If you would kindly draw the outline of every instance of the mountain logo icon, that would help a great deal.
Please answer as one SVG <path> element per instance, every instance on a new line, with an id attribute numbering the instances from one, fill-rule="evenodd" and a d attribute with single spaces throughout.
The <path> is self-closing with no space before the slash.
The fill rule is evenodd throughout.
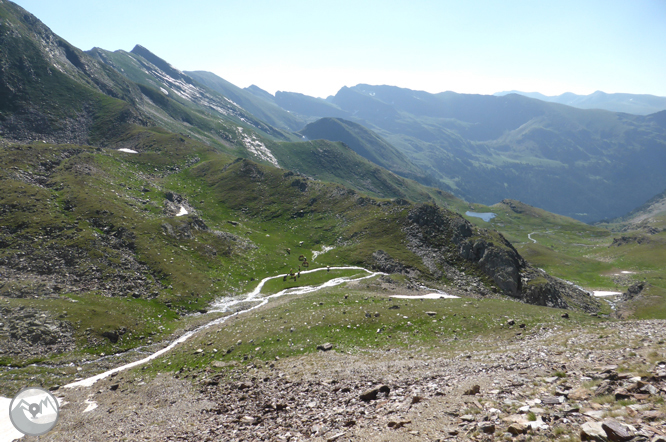
<path id="1" fill-rule="evenodd" d="M 57 399 L 48 391 L 39 387 L 28 387 L 21 390 L 12 400 L 9 408 L 10 420 L 15 428 L 26 435 L 37 436 L 47 433 L 56 425 L 59 415 L 59 405 Z"/>

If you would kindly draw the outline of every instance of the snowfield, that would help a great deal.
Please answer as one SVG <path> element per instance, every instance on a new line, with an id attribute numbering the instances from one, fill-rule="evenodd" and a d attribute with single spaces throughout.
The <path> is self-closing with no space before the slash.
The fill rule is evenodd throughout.
<path id="1" fill-rule="evenodd" d="M 237 130 L 242 141 L 248 151 L 254 155 L 264 160 L 269 162 L 275 166 L 280 167 L 277 160 L 270 150 L 260 141 L 257 138 L 254 134 L 249 135 L 243 132 L 243 127 L 237 127 Z"/>

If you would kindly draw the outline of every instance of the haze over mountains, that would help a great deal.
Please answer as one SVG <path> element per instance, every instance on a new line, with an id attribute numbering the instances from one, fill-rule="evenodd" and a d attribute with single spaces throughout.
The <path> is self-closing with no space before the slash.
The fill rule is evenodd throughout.
<path id="1" fill-rule="evenodd" d="M 621 112 L 640 115 L 646 115 L 666 110 L 666 97 L 662 97 L 645 94 L 637 94 L 615 93 L 609 94 L 601 91 L 597 91 L 588 95 L 579 95 L 568 92 L 557 96 L 549 96 L 536 92 L 506 91 L 493 94 L 496 96 L 502 96 L 514 93 L 543 101 L 558 103 L 582 109 L 601 109 L 616 112 Z"/>

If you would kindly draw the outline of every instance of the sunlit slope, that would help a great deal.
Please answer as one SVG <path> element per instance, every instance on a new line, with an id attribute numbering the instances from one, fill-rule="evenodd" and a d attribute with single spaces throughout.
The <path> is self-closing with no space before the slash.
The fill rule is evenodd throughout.
<path id="1" fill-rule="evenodd" d="M 210 72 L 202 71 L 185 71 L 184 73 L 200 83 L 228 98 L 250 113 L 255 117 L 277 128 L 288 131 L 296 131 L 301 129 L 305 125 L 305 121 L 279 107 L 275 104 L 258 97 L 250 91 L 240 88 Z"/>
<path id="2" fill-rule="evenodd" d="M 319 140 L 291 143 L 269 143 L 269 147 L 284 168 L 299 172 L 323 181 L 335 182 L 376 197 L 389 198 L 402 198 L 417 202 L 433 201 L 443 206 L 449 201 L 457 200 L 452 195 L 437 189 L 426 187 L 414 181 L 399 176 L 363 158 L 343 143 Z"/>
<path id="3" fill-rule="evenodd" d="M 457 212 L 493 213 L 497 215 L 488 222 L 477 217 L 465 216 L 469 220 L 480 227 L 494 228 L 503 233 L 527 261 L 553 275 L 573 282 L 590 290 L 604 290 L 624 292 L 632 285 L 644 280 L 648 283 L 642 295 L 622 305 L 623 312 L 641 317 L 666 317 L 666 255 L 666 232 L 660 224 L 660 215 L 646 219 L 637 225 L 617 224 L 591 226 L 576 220 L 558 215 L 512 200 L 505 200 L 492 206 L 469 204 L 452 206 Z"/>
<path id="4" fill-rule="evenodd" d="M 136 128 L 125 141 L 135 153 L 108 148 L 37 143 L 2 147 L 0 191 L 2 218 L 0 264 L 7 279 L 2 291 L 12 306 L 39 307 L 58 315 L 67 310 L 80 348 L 124 349 L 137 344 L 138 335 L 150 332 L 165 333 L 174 327 L 177 315 L 205 308 L 213 299 L 248 291 L 263 277 L 284 273 L 303 264 L 298 255 L 310 259 L 325 246 L 334 248 L 318 256 L 311 266 L 348 264 L 401 273 L 440 284 L 472 284 L 478 292 L 504 294 L 527 302 L 593 309 L 573 293 L 561 292 L 547 277 L 530 268 L 503 237 L 493 231 L 477 229 L 456 214 L 428 204 L 417 205 L 401 198 L 390 200 L 375 199 L 339 185 L 319 181 L 245 159 L 235 159 L 181 135 Z M 117 345 L 112 345 L 101 336 L 122 329 L 135 331 Z M 141 319 L 148 308 L 167 319 L 157 320 L 152 316 Z M 108 311 L 115 318 L 107 323 L 98 313 Z M 126 311 L 128 305 L 136 305 L 136 313 L 115 314 Z M 70 298 L 77 301 L 76 309 L 66 310 Z"/>

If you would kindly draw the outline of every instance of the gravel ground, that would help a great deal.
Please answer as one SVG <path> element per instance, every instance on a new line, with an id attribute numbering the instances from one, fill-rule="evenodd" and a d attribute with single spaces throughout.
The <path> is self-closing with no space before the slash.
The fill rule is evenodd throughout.
<path id="1" fill-rule="evenodd" d="M 666 437 L 666 362 L 666 321 L 607 322 L 570 332 L 552 329 L 517 335 L 504 342 L 478 339 L 468 341 L 469 347 L 441 354 L 420 348 L 341 354 L 333 350 L 270 362 L 222 367 L 211 366 L 204 370 L 165 373 L 143 380 L 140 371 L 122 373 L 99 382 L 90 388 L 57 390 L 57 394 L 66 401 L 55 431 L 40 437 L 39 441 L 138 441 L 142 440 L 191 441 L 286 441 L 519 440 L 601 440 L 589 435 L 598 429 L 613 440 L 658 441 Z M 84 413 L 93 401 L 97 407 Z M 624 440 L 615 433 L 626 431 Z"/>

